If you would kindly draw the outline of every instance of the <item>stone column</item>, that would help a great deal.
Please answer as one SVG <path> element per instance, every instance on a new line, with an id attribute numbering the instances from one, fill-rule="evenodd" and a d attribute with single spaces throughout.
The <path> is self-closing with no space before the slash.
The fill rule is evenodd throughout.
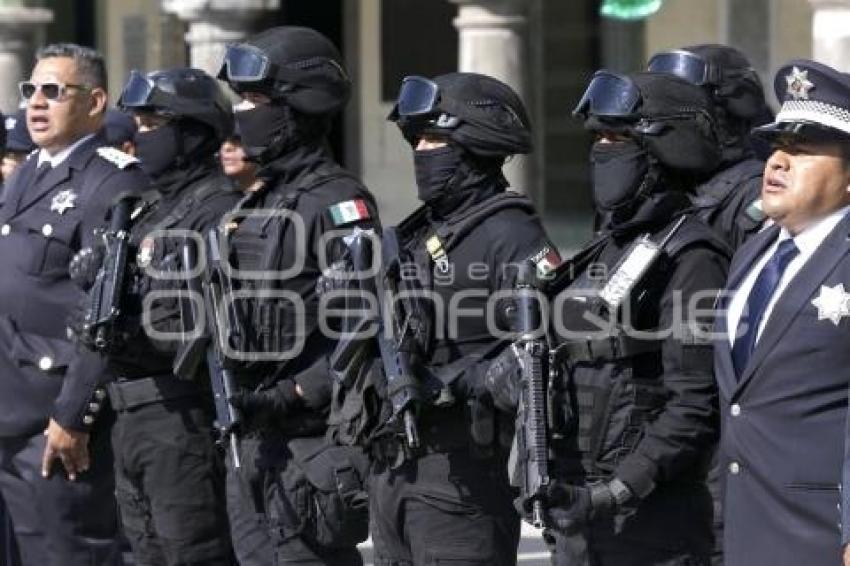
<path id="1" fill-rule="evenodd" d="M 845 72 L 850 71 L 850 0 L 808 0 L 813 8 L 812 47 L 812 57 L 816 60 Z"/>
<path id="2" fill-rule="evenodd" d="M 190 50 L 190 65 L 212 74 L 218 73 L 226 44 L 242 40 L 253 31 L 255 26 L 264 15 L 280 8 L 279 0 L 162 0 L 163 11 L 173 13 L 189 25 L 185 38 Z"/>
<path id="3" fill-rule="evenodd" d="M 23 6 L 21 2 L 1 2 L 0 7 L 0 76 L 4 77 L 0 84 L 0 109 L 4 114 L 13 113 L 19 105 L 18 82 L 28 78 L 34 62 L 33 57 L 36 47 L 43 43 L 45 27 L 53 20 L 53 11 L 45 8 L 30 8 Z"/>
<path id="4" fill-rule="evenodd" d="M 508 84 L 520 95 L 531 117 L 532 125 L 535 125 L 534 106 L 529 80 L 531 64 L 528 54 L 527 29 L 528 25 L 527 4 L 524 0 L 451 0 L 459 5 L 458 17 L 453 22 L 459 33 L 459 70 L 490 75 Z M 524 191 L 534 197 L 540 196 L 533 171 L 533 160 L 525 157 L 514 157 L 505 168 L 506 176 L 514 189 Z"/>

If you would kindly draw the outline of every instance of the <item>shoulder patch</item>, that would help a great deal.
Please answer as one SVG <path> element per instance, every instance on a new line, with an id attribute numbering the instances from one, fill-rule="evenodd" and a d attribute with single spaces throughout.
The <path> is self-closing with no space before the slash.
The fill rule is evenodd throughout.
<path id="1" fill-rule="evenodd" d="M 766 217 L 762 207 L 762 201 L 760 198 L 755 200 L 746 208 L 745 213 L 751 220 L 759 223 L 764 221 Z"/>
<path id="2" fill-rule="evenodd" d="M 355 199 L 347 201 L 341 202 L 331 206 L 328 209 L 335 226 L 356 222 L 370 218 L 370 214 L 368 208 L 364 199 Z"/>
<path id="3" fill-rule="evenodd" d="M 97 149 L 97 154 L 104 159 L 112 163 L 122 170 L 133 164 L 139 163 L 139 160 L 133 156 L 119 150 L 117 148 L 105 146 Z"/>
<path id="4" fill-rule="evenodd" d="M 28 155 L 27 153 L 26 160 L 28 160 L 32 158 L 32 157 L 37 155 L 40 150 L 40 148 L 35 148 L 37 149 L 33 149 Z"/>
<path id="5" fill-rule="evenodd" d="M 538 278 L 544 279 L 550 277 L 562 261 L 561 257 L 557 249 L 550 245 L 547 245 L 532 255 L 529 259 L 535 266 Z"/>

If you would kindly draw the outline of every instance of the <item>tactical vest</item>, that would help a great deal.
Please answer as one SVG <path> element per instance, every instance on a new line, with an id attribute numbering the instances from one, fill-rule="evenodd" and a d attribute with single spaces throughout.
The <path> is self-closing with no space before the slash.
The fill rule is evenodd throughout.
<path id="1" fill-rule="evenodd" d="M 714 226 L 721 212 L 727 208 L 739 189 L 750 181 L 761 176 L 764 170 L 764 163 L 758 160 L 750 158 L 740 162 L 720 172 L 698 188 L 697 195 L 693 199 L 697 217 L 704 221 L 710 226 Z M 761 225 L 764 216 L 758 207 L 753 207 L 753 203 L 747 203 L 744 213 L 733 220 L 742 231 L 751 232 Z"/>
<path id="2" fill-rule="evenodd" d="M 584 311 L 614 322 L 604 337 L 560 339 L 553 351 L 553 365 L 563 370 L 560 380 L 555 380 L 556 391 L 551 391 L 555 438 L 577 440 L 570 451 L 577 449 L 581 456 L 583 471 L 593 476 L 606 477 L 612 473 L 622 459 L 632 453 L 642 438 L 645 424 L 655 418 L 667 401 L 668 393 L 662 381 L 663 369 L 661 354 L 663 339 L 632 336 L 626 329 L 657 330 L 660 301 L 676 258 L 685 250 L 697 245 L 710 248 L 728 257 L 732 252 L 707 226 L 693 218 L 685 216 L 652 238 L 645 236 L 632 243 L 610 268 L 605 277 L 593 278 L 590 269 L 584 271 L 566 288 L 578 294 L 577 302 L 585 304 Z M 686 332 L 681 341 L 684 363 L 697 371 L 710 367 L 711 344 Z"/>
<path id="3" fill-rule="evenodd" d="M 448 264 L 453 250 L 479 225 L 494 214 L 505 209 L 514 208 L 536 214 L 533 204 L 525 195 L 509 192 L 502 192 L 470 207 L 463 216 L 450 219 L 434 229 L 426 220 L 427 206 L 420 207 L 400 223 L 397 228 L 404 257 L 401 261 L 416 263 L 418 279 L 415 283 L 420 290 L 431 291 L 434 286 L 432 270 Z M 329 435 L 337 442 L 345 444 L 367 444 L 377 435 L 382 435 L 388 416 L 385 377 L 378 362 L 368 357 L 348 388 L 335 387 L 329 420 Z M 463 373 L 505 344 L 494 340 L 450 363 L 423 367 L 418 377 L 423 390 L 423 397 L 438 405 L 449 405 L 455 403 L 449 388 Z M 431 349 L 433 319 L 422 322 L 427 327 L 418 333 L 423 337 L 420 346 L 426 360 Z M 430 311 L 430 303 L 422 306 L 423 310 Z M 458 438 L 465 435 L 453 432 Z"/>

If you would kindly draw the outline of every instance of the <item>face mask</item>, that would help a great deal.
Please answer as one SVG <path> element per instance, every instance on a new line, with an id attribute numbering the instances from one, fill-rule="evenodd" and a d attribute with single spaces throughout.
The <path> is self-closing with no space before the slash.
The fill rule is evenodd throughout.
<path id="1" fill-rule="evenodd" d="M 414 151 L 414 166 L 419 200 L 426 203 L 436 201 L 446 194 L 450 183 L 461 164 L 461 154 L 455 147 L 448 145 L 437 149 Z"/>
<path id="2" fill-rule="evenodd" d="M 182 151 L 179 129 L 175 123 L 169 122 L 151 131 L 137 132 L 134 137 L 136 155 L 139 159 L 142 170 L 152 178 L 160 176 L 175 164 Z"/>
<path id="3" fill-rule="evenodd" d="M 591 159 L 593 170 L 593 194 L 596 207 L 603 212 L 613 212 L 633 204 L 638 191 L 648 171 L 649 166 L 647 152 L 633 141 L 610 143 L 595 143 L 591 152 Z"/>
<path id="4" fill-rule="evenodd" d="M 294 135 L 294 126 L 290 111 L 286 106 L 271 104 L 257 104 L 254 108 L 247 110 L 242 110 L 235 113 L 235 119 L 241 133 L 243 146 L 248 157 L 262 160 L 261 156 L 274 143 L 280 140 L 285 140 Z"/>

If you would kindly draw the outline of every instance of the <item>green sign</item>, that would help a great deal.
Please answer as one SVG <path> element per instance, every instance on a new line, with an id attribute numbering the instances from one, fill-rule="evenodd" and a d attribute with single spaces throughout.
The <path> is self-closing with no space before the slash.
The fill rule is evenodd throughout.
<path id="1" fill-rule="evenodd" d="M 600 13 L 604 17 L 622 20 L 636 20 L 645 18 L 653 14 L 659 10 L 662 4 L 662 0 L 603 0 Z"/>

